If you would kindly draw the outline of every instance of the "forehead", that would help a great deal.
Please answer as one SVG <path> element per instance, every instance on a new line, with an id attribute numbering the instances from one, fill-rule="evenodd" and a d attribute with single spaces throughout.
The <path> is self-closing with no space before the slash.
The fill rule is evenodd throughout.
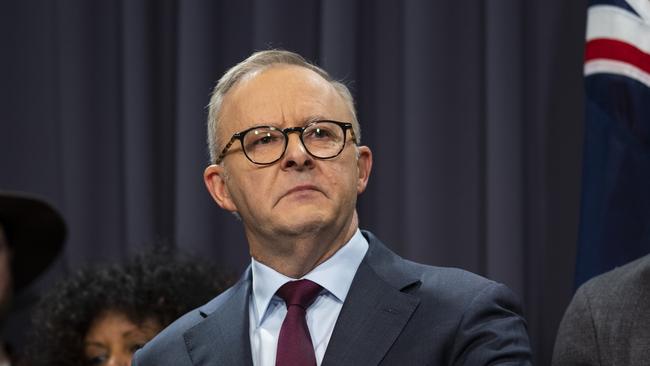
<path id="1" fill-rule="evenodd" d="M 147 318 L 142 324 L 136 324 L 121 312 L 114 310 L 107 310 L 97 315 L 93 321 L 86 335 L 86 340 L 93 340 L 97 338 L 105 338 L 111 336 L 117 335 L 121 337 L 138 332 L 156 332 L 159 327 L 154 319 Z"/>
<path id="2" fill-rule="evenodd" d="M 222 106 L 221 122 L 224 132 L 231 133 L 258 124 L 272 124 L 280 126 L 299 125 L 307 120 L 315 117 L 338 120 L 347 122 L 351 118 L 343 100 L 331 84 L 313 71 L 299 66 L 289 65 L 276 65 L 253 74 L 241 81 L 231 90 L 227 93 Z"/>

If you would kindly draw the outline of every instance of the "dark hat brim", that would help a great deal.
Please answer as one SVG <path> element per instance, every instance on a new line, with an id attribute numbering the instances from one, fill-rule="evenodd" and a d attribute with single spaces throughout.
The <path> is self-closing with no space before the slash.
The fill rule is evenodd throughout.
<path id="1" fill-rule="evenodd" d="M 63 218 L 54 207 L 42 199 L 25 193 L 0 191 L 0 223 L 3 227 L 10 247 L 12 251 L 12 272 L 15 291 L 19 291 L 28 285 L 51 264 L 62 249 L 67 232 Z"/>

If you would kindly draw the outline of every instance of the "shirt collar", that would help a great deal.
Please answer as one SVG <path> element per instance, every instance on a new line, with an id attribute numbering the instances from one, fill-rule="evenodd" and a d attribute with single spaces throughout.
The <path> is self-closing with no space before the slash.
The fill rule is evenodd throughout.
<path id="1" fill-rule="evenodd" d="M 368 249 L 368 243 L 358 228 L 352 238 L 331 257 L 301 278 L 310 280 L 318 284 L 330 293 L 335 296 L 337 300 L 343 303 L 346 297 L 355 274 Z M 260 324 L 273 297 L 278 289 L 287 282 L 297 279 L 286 276 L 263 264 L 251 257 L 252 283 L 252 295 L 255 308 L 258 315 L 257 325 Z"/>

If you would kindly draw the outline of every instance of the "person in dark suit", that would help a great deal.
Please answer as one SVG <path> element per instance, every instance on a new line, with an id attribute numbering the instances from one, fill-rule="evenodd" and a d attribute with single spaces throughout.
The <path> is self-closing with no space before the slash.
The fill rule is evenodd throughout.
<path id="1" fill-rule="evenodd" d="M 647 365 L 650 361 L 650 316 L 648 310 L 650 306 L 650 254 L 641 258 L 591 279 L 578 289 L 565 313 L 560 325 L 554 349 L 552 365 L 559 366 L 634 365 Z"/>
<path id="2" fill-rule="evenodd" d="M 388 249 L 372 233 L 359 230 L 355 199 L 366 189 L 372 166 L 372 150 L 360 144 L 360 129 L 349 89 L 322 70 L 293 52 L 270 50 L 256 53 L 229 70 L 218 82 L 209 104 L 208 133 L 212 165 L 206 168 L 203 180 L 218 206 L 237 215 L 243 224 L 252 260 L 249 268 L 234 286 L 202 307 L 181 317 L 134 355 L 133 366 L 164 365 L 293 365 L 529 365 L 531 354 L 526 327 L 516 296 L 502 285 L 462 270 L 427 266 L 404 260 Z"/>

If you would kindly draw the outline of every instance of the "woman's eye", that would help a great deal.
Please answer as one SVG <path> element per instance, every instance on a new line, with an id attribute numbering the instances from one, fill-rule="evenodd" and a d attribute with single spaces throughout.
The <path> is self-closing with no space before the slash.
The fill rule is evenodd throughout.
<path id="1" fill-rule="evenodd" d="M 87 358 L 85 364 L 89 366 L 95 366 L 102 365 L 106 363 L 108 359 L 108 356 L 102 355 L 98 356 Z"/>

